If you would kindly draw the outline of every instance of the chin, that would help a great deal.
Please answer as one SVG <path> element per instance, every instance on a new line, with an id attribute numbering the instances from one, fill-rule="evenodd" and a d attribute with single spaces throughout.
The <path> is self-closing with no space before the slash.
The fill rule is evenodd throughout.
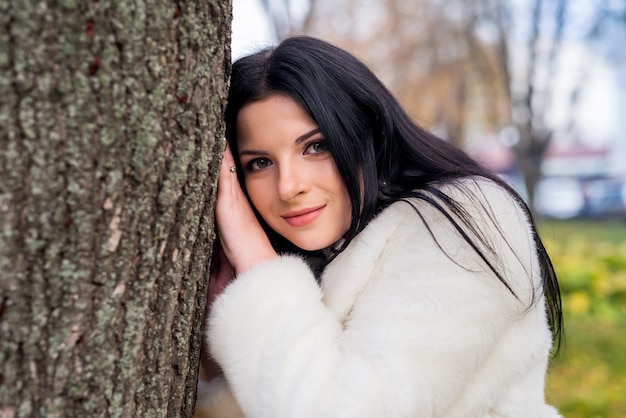
<path id="1" fill-rule="evenodd" d="M 293 244 L 299 248 L 304 251 L 313 252 L 321 250 L 328 247 L 328 246 L 308 245 L 299 245 L 295 243 L 292 242 Z"/>
<path id="2" fill-rule="evenodd" d="M 314 241 L 312 240 L 288 240 L 294 245 L 304 251 L 312 252 L 317 251 L 321 251 L 326 249 L 334 245 L 341 240 L 341 237 L 337 239 L 319 240 Z"/>

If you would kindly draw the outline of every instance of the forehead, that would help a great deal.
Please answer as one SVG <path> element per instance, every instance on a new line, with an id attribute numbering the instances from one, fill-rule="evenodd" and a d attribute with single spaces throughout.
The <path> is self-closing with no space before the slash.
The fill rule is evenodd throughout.
<path id="1" fill-rule="evenodd" d="M 249 103 L 242 107 L 237 117 L 237 139 L 240 146 L 249 142 L 264 142 L 271 139 L 289 139 L 293 141 L 300 136 L 318 127 L 317 125 L 298 103 L 289 96 L 282 94 L 274 94 L 263 99 Z"/>

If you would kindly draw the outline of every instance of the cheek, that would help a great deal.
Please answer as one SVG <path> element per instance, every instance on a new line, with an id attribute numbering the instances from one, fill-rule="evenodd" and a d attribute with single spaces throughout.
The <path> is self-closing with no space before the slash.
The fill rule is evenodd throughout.
<path id="1" fill-rule="evenodd" d="M 263 186 L 262 182 L 254 181 L 247 181 L 246 179 L 245 183 L 247 192 L 250 200 L 255 209 L 265 218 L 265 213 L 269 205 L 269 198 L 270 194 L 268 188 Z"/>
<path id="2" fill-rule="evenodd" d="M 339 222 L 344 233 L 348 231 L 350 227 L 352 219 L 352 208 L 350 196 L 347 189 L 343 183 L 340 179 L 336 182 L 335 193 L 337 195 L 339 195 L 340 213 L 341 218 L 343 222 Z"/>
<path id="3" fill-rule="evenodd" d="M 352 207 L 350 198 L 348 194 L 347 190 L 344 189 L 345 194 L 344 203 L 344 220 L 345 218 L 344 227 L 346 233 L 349 229 L 352 221 Z"/>
<path id="4" fill-rule="evenodd" d="M 344 233 L 348 231 L 350 227 L 352 219 L 352 213 L 351 200 L 347 188 L 344 183 L 334 162 L 330 161 L 328 165 L 324 169 L 325 176 L 324 177 L 324 184 L 331 185 L 331 193 L 333 193 L 340 205 L 340 211 L 338 214 L 341 220 L 339 224 Z"/>

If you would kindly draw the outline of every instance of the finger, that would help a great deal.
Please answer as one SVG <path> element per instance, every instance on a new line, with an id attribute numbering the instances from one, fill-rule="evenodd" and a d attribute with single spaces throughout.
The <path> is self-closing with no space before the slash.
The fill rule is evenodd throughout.
<path id="1" fill-rule="evenodd" d="M 229 167 L 231 166 L 235 166 L 235 161 L 234 156 L 232 153 L 231 147 L 227 145 L 224 151 L 224 161 L 226 161 L 227 162 Z"/>
<path id="2" fill-rule="evenodd" d="M 233 177 L 236 178 L 236 166 L 234 158 L 230 149 L 231 148 L 227 146 L 223 154 L 222 163 L 220 169 L 220 177 L 228 182 L 232 182 Z"/>

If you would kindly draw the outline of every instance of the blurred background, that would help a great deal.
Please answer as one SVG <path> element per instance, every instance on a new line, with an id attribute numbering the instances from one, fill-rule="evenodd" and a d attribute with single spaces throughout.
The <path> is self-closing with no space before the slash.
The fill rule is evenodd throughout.
<path id="1" fill-rule="evenodd" d="M 566 326 L 566 340 L 560 355 L 552 363 L 547 384 L 547 398 L 567 417 L 626 417 L 626 0 L 233 0 L 233 59 L 252 52 L 293 34 L 305 34 L 329 40 L 363 59 L 388 86 L 416 121 L 449 141 L 453 141 L 511 182 L 535 210 L 541 232 L 561 280 Z"/>

